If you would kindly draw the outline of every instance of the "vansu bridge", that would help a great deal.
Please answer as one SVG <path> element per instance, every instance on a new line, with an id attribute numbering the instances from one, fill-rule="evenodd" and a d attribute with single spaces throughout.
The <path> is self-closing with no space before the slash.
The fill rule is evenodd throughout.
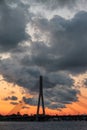
<path id="1" fill-rule="evenodd" d="M 38 121 L 39 116 L 43 115 L 42 116 L 44 117 L 46 115 L 44 102 L 43 89 L 43 76 L 40 76 L 39 79 L 39 93 L 38 98 L 37 109 L 36 116 Z M 15 110 L 17 113 L 21 110 L 21 109 L 23 105 L 23 104 L 22 100 L 21 103 L 20 103 L 13 108 L 8 114 L 9 115 L 13 114 Z M 69 106 L 69 109 L 75 112 L 75 114 L 76 112 L 78 116 L 79 112 L 80 111 L 76 110 L 78 109 L 71 106 Z M 84 107 L 87 107 L 87 104 L 82 102 L 79 102 L 75 104 L 79 104 L 77 105 Z M 42 114 L 40 114 L 40 106 L 42 109 Z M 63 111 L 64 115 L 69 114 L 64 112 Z M 84 96 L 83 98 L 85 98 Z M 40 105 L 40 103 L 41 103 L 41 104 Z"/>

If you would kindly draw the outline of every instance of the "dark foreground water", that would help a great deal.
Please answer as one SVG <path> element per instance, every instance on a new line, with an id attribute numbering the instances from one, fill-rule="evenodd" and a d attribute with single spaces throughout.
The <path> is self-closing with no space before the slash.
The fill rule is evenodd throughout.
<path id="1" fill-rule="evenodd" d="M 87 130 L 87 122 L 85 121 L 78 121 L 74 122 L 76 121 L 70 122 L 63 121 L 65 122 L 60 121 L 62 122 L 0 122 L 0 130 Z"/>

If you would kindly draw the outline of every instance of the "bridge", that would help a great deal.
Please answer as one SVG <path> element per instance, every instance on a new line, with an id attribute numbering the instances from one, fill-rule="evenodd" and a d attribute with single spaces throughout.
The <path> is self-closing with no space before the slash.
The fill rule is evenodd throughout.
<path id="1" fill-rule="evenodd" d="M 39 87 L 38 85 L 39 89 L 38 98 L 37 106 L 36 115 L 39 115 L 40 113 L 40 108 L 42 108 L 42 115 L 45 115 L 46 113 L 44 100 L 43 89 L 43 78 L 45 77 L 41 76 L 39 78 Z M 16 115 L 19 111 L 20 113 L 20 111 L 23 107 L 24 105 L 24 101 L 22 101 L 24 100 L 20 101 L 20 103 L 16 105 L 15 106 L 8 114 L 8 115 L 12 115 L 10 114 L 16 113 Z M 83 108 L 87 108 L 87 104 L 81 101 L 79 102 L 75 102 L 73 103 Z M 68 108 L 69 110 L 78 114 L 79 112 L 78 108 L 76 108 L 72 106 L 68 105 Z M 63 108 L 58 108 L 60 109 L 56 109 L 60 112 L 61 110 L 63 114 L 66 115 L 67 114 L 64 110 Z M 87 99 L 87 97 L 83 96 L 82 97 L 83 99 Z M 5 80 L 3 79 L 1 80 L 0 81 Z"/>

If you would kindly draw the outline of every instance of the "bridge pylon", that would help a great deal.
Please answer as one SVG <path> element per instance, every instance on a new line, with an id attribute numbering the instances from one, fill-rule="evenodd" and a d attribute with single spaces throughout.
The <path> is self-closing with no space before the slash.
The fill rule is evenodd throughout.
<path id="1" fill-rule="evenodd" d="M 39 83 L 39 95 L 38 99 L 37 112 L 37 117 L 39 115 L 40 109 L 40 102 L 42 102 L 42 107 L 41 105 L 42 109 L 42 113 L 43 111 L 42 115 L 45 115 L 45 110 L 44 103 L 43 90 L 43 78 L 44 77 L 40 76 Z"/>

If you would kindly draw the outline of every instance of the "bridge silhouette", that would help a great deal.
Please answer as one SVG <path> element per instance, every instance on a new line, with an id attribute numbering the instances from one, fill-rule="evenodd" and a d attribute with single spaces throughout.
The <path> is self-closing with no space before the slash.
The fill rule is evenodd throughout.
<path id="1" fill-rule="evenodd" d="M 39 81 L 39 90 L 38 99 L 37 106 L 36 115 L 39 115 L 40 111 L 40 108 L 42 108 L 42 115 L 45 115 L 46 112 L 45 111 L 44 95 L 43 94 L 43 76 L 40 76 Z M 16 115 L 19 111 L 20 113 L 20 111 L 23 107 L 25 104 L 23 100 L 23 98 L 17 105 L 16 104 L 14 108 L 13 106 L 13 109 L 7 114 L 10 115 L 15 113 Z M 87 105 L 87 104 L 81 101 L 80 102 L 78 101 L 79 102 L 74 102 L 75 104 L 83 108 L 85 107 L 86 109 Z M 72 106 L 68 105 L 68 108 L 73 112 L 77 113 L 78 115 L 79 111 L 78 108 L 76 108 Z M 57 109 L 57 111 L 60 111 L 61 110 L 63 114 L 64 112 L 65 116 L 67 113 L 65 113 L 66 112 L 62 109 L 64 108 L 59 108 L 60 110 Z M 82 98 L 87 99 L 87 97 L 86 96 L 82 96 Z M 4 79 L 0 80 L 1 81 Z M 39 104 L 42 103 L 41 105 Z"/>
<path id="2" fill-rule="evenodd" d="M 43 78 L 44 77 L 40 76 L 39 83 L 39 95 L 38 100 L 37 111 L 37 115 L 39 115 L 40 111 L 40 102 L 42 102 L 42 107 L 43 115 L 45 115 L 45 109 L 44 104 L 43 91 Z M 10 115 L 14 113 L 16 113 L 17 114 L 22 108 L 24 104 L 24 103 L 23 99 L 22 99 L 19 104 L 18 104 L 7 114 Z"/>

